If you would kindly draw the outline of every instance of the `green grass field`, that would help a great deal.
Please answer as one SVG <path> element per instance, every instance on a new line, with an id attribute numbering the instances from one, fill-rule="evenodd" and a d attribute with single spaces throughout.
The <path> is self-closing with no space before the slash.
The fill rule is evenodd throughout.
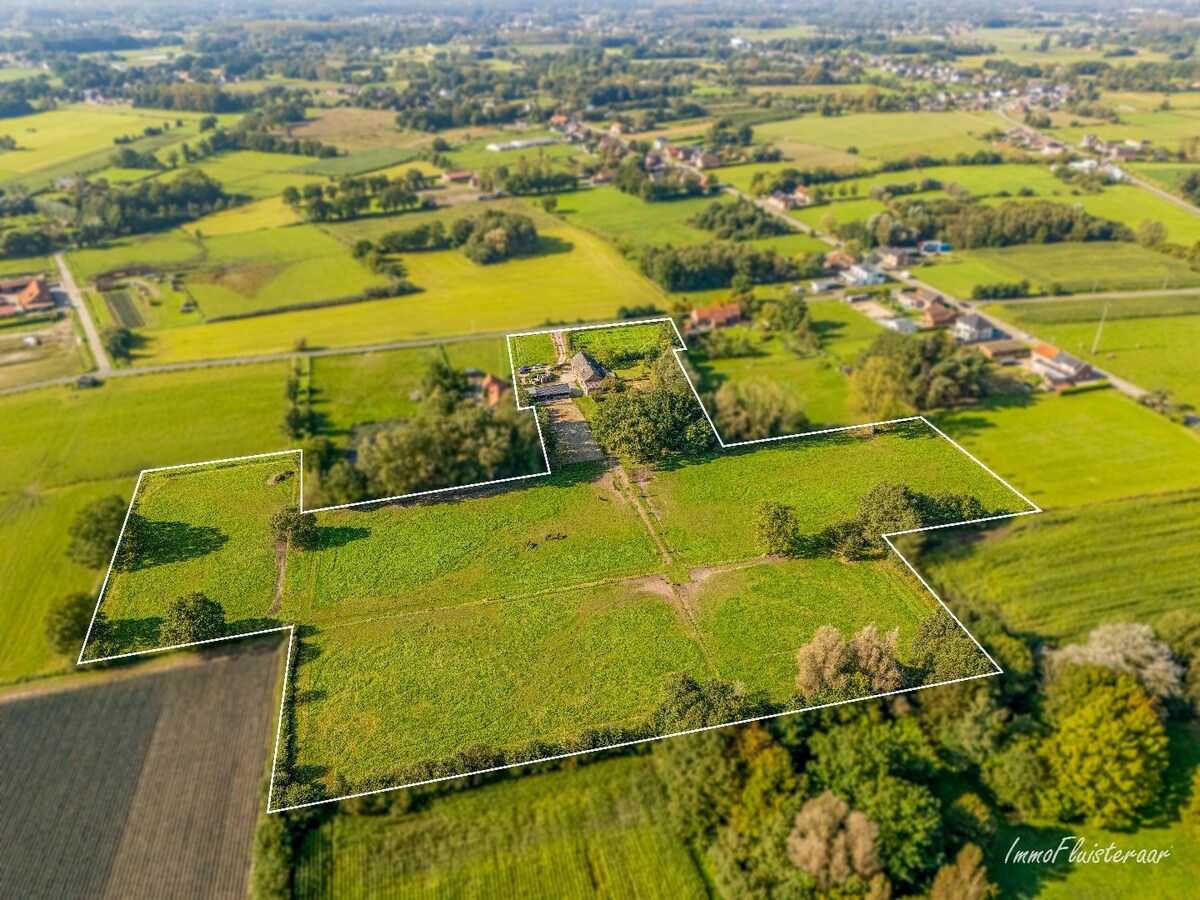
<path id="1" fill-rule="evenodd" d="M 1045 291 L 1056 284 L 1066 291 L 1078 292 L 1176 288 L 1200 285 L 1200 275 L 1181 260 L 1130 243 L 1118 242 L 1089 242 L 1030 245 L 956 252 L 942 262 L 921 269 L 921 279 L 954 296 L 969 298 L 975 285 L 1030 281 L 1032 291 Z"/>
<path id="2" fill-rule="evenodd" d="M 426 810 L 400 816 L 338 816 L 319 828 L 305 842 L 296 871 L 296 896 L 301 900 L 329 897 L 455 898 L 517 893 L 530 900 L 637 897 L 654 900 L 704 895 L 706 886 L 687 849 L 671 837 L 672 821 L 663 789 L 649 757 L 631 757 L 515 780 L 435 799 Z"/>
<path id="3" fill-rule="evenodd" d="M 690 226 L 686 223 L 716 202 L 730 202 L 732 198 L 725 194 L 710 197 L 685 199 L 667 202 L 647 203 L 611 186 L 560 195 L 557 211 L 569 222 L 615 241 L 626 239 L 636 246 L 671 244 L 677 246 L 706 243 L 714 239 L 711 232 Z"/>
<path id="4" fill-rule="evenodd" d="M 1043 395 L 1019 401 L 996 401 L 939 418 L 938 423 L 947 433 L 1043 508 L 1096 503 L 1114 499 L 1200 487 L 1200 442 L 1194 435 L 1111 389 L 1068 395 Z"/>
<path id="5" fill-rule="evenodd" d="M 853 362 L 855 357 L 879 332 L 879 326 L 844 303 L 832 300 L 821 300 L 808 303 L 813 324 L 821 338 L 821 355 L 801 357 L 787 350 L 779 338 L 769 334 L 759 335 L 758 352 L 754 356 L 708 360 L 693 354 L 691 360 L 701 377 L 699 388 L 704 393 L 714 391 L 727 381 L 734 382 L 748 378 L 768 378 L 781 386 L 808 418 L 808 428 L 850 424 L 862 418 L 851 409 L 849 383 L 838 367 Z"/>
<path id="6" fill-rule="evenodd" d="M 508 331 L 551 324 L 614 320 L 619 306 L 663 305 L 662 293 L 651 282 L 634 272 L 613 248 L 598 238 L 568 225 L 539 226 L 545 253 L 481 268 L 456 250 L 405 255 L 410 280 L 423 290 L 419 294 L 346 306 L 283 313 L 265 317 L 150 333 L 144 353 L 147 361 L 168 362 L 286 351 L 302 336 L 310 347 L 336 347 Z M 315 294 L 318 286 L 342 296 L 347 285 L 336 282 L 337 269 L 316 271 L 304 290 Z M 336 258 L 365 276 L 370 274 L 344 250 Z M 233 254 L 237 244 L 255 246 L 242 236 L 227 236 Z M 346 239 L 358 231 L 333 230 Z M 213 296 L 232 297 L 229 289 Z M 291 278 L 292 266 L 280 278 Z"/>
<path id="7" fill-rule="evenodd" d="M 273 624 L 275 585 L 281 580 L 280 561 L 287 559 L 276 551 L 269 527 L 270 516 L 288 504 L 297 504 L 300 492 L 300 455 L 288 454 L 220 466 L 200 466 L 145 474 L 134 500 L 134 510 L 144 518 L 145 548 L 129 570 L 113 572 L 101 606 L 115 626 L 113 639 L 123 652 L 164 645 L 158 634 L 165 600 L 197 591 L 222 605 L 231 633 L 252 631 Z M 286 479 L 272 485 L 269 480 L 290 472 Z M 97 658 L 94 646 L 86 656 Z"/>
<path id="8" fill-rule="evenodd" d="M 988 313 L 1013 324 L 1100 367 L 1149 390 L 1169 390 L 1176 400 L 1200 407 L 1200 367 L 1196 361 L 1196 348 L 1200 343 L 1200 296 L 1150 297 L 1141 298 L 993 304 L 986 308 Z M 1097 354 L 1091 353 L 1100 319 L 1108 307 Z"/>
<path id="9" fill-rule="evenodd" d="M 1195 523 L 1200 520 L 1200 493 L 1193 491 L 1066 508 L 1038 516 L 1025 517 L 987 534 L 985 538 L 924 556 L 922 565 L 950 595 L 996 605 L 1011 628 L 1065 640 L 1080 640 L 1096 625 L 1113 621 L 1151 622 L 1172 609 L 1191 608 L 1200 571 L 1200 559 L 1195 552 Z"/>

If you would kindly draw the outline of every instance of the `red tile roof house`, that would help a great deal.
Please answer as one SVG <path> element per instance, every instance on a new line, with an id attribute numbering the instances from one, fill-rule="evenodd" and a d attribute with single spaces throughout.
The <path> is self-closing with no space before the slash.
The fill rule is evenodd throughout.
<path id="1" fill-rule="evenodd" d="M 741 320 L 741 310 L 739 304 L 723 304 L 693 309 L 690 314 L 690 325 L 697 330 L 702 331 L 725 327 L 735 324 Z"/>
<path id="2" fill-rule="evenodd" d="M 54 305 L 53 297 L 46 281 L 41 278 L 33 278 L 20 293 L 17 298 L 17 302 L 23 307 L 26 312 L 39 312 L 53 309 Z"/>
<path id="3" fill-rule="evenodd" d="M 949 324 L 955 320 L 958 316 L 957 312 L 938 302 L 935 302 L 928 305 L 925 309 L 923 320 L 924 327 L 936 327 Z"/>
<path id="4" fill-rule="evenodd" d="M 4 297 L 0 296 L 0 319 L 5 319 L 15 317 L 20 315 L 22 311 L 20 307 L 14 302 Z"/>
<path id="5" fill-rule="evenodd" d="M 1054 386 L 1065 386 L 1092 379 L 1095 375 L 1089 364 L 1060 350 L 1054 346 L 1042 343 L 1036 346 L 1033 351 L 1032 362 L 1034 370 L 1040 373 Z"/>
<path id="6" fill-rule="evenodd" d="M 481 386 L 482 395 L 489 407 L 496 407 L 500 402 L 503 395 L 510 387 L 508 382 L 493 374 L 489 373 L 482 381 Z"/>

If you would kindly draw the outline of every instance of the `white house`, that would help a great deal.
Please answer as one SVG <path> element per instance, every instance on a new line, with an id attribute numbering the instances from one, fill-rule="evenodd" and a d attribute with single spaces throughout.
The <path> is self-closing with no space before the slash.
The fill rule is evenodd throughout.
<path id="1" fill-rule="evenodd" d="M 963 343 L 971 343 L 990 340 L 995 336 L 995 329 L 983 316 L 973 313 L 960 316 L 951 323 L 950 330 L 956 339 Z"/>
<path id="2" fill-rule="evenodd" d="M 888 277 L 877 267 L 867 263 L 856 263 L 840 274 L 840 278 L 845 285 L 857 287 L 879 285 L 886 283 Z"/>

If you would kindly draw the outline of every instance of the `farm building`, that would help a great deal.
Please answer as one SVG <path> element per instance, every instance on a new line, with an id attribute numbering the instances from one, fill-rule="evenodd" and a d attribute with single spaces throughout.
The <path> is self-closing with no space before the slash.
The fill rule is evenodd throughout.
<path id="1" fill-rule="evenodd" d="M 919 326 L 914 322 L 905 318 L 893 318 L 883 321 L 882 325 L 886 328 L 904 334 L 910 334 L 919 330 Z"/>
<path id="2" fill-rule="evenodd" d="M 698 308 L 691 311 L 690 318 L 690 323 L 693 328 L 699 331 L 705 331 L 729 326 L 738 323 L 741 318 L 741 308 L 736 304 L 724 304 Z"/>
<path id="3" fill-rule="evenodd" d="M 464 170 L 449 170 L 443 173 L 443 179 L 449 183 L 466 183 L 470 182 L 474 179 L 475 175 L 474 171 L 462 169 Z"/>
<path id="4" fill-rule="evenodd" d="M 943 326 L 951 323 L 958 317 L 958 313 L 939 302 L 935 302 L 928 305 L 925 309 L 922 324 L 928 328 Z"/>
<path id="5" fill-rule="evenodd" d="M 964 343 L 971 343 L 989 340 L 995 336 L 996 330 L 987 319 L 975 313 L 969 313 L 958 317 L 951 325 L 950 330 L 956 339 Z"/>
<path id="6" fill-rule="evenodd" d="M 1051 345 L 1043 343 L 1034 348 L 1032 357 L 1033 369 L 1045 377 L 1051 384 L 1057 386 L 1068 385 L 1090 380 L 1094 374 L 1089 364 Z"/>
<path id="7" fill-rule="evenodd" d="M 571 368 L 579 382 L 582 391 L 586 396 L 601 383 L 606 374 L 601 366 L 583 352 L 577 352 L 571 359 Z"/>
<path id="8" fill-rule="evenodd" d="M 482 397 L 489 407 L 494 407 L 499 404 L 504 393 L 510 389 L 510 383 L 489 372 L 482 380 L 480 385 Z"/>
<path id="9" fill-rule="evenodd" d="M 1010 339 L 999 339 L 978 344 L 977 348 L 985 357 L 1001 365 L 1009 365 L 1016 364 L 1020 359 L 1027 358 L 1030 354 L 1029 348 L 1022 342 Z"/>
<path id="10" fill-rule="evenodd" d="M 0 281 L 0 319 L 24 314 L 51 311 L 54 307 L 54 299 L 48 283 L 41 275 Z"/>
<path id="11" fill-rule="evenodd" d="M 572 393 L 572 389 L 569 385 L 562 382 L 556 382 L 554 383 L 535 386 L 529 389 L 529 395 L 530 399 L 536 401 L 558 399 L 570 397 Z"/>

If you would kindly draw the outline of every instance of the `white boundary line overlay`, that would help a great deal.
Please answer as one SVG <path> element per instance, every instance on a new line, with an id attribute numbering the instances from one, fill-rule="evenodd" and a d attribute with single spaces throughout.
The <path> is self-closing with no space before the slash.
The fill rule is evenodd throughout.
<path id="1" fill-rule="evenodd" d="M 268 452 L 144 469 L 139 474 L 77 661 L 79 666 L 159 653 L 287 631 L 288 641 L 266 813 L 277 813 L 542 763 L 811 711 L 995 676 L 1004 670 L 905 556 L 896 547 L 891 538 L 902 535 L 1008 519 L 1044 512 L 1041 508 L 921 414 L 736 442 L 724 441 L 680 355 L 689 352 L 675 319 L 667 316 L 591 325 L 558 327 L 510 333 L 506 337 L 514 397 L 518 410 L 532 410 L 545 465 L 545 471 L 344 504 L 304 509 L 303 449 Z M 377 507 L 391 502 L 522 481 L 552 475 L 550 461 L 535 404 L 521 405 L 512 339 L 537 335 L 643 325 L 669 322 L 681 346 L 672 349 L 679 367 L 722 450 L 908 422 L 921 422 L 1030 507 L 1024 510 L 881 534 L 886 544 L 983 654 L 995 669 L 991 672 L 745 718 L 724 723 L 630 740 L 588 749 L 563 753 L 287 806 L 273 807 L 272 803 L 297 625 L 291 624 L 181 644 L 127 652 L 85 660 L 84 654 L 109 584 L 122 539 L 145 475 L 153 473 L 221 465 L 295 454 L 299 479 L 299 507 L 302 512 L 322 512 L 359 507 Z"/>

